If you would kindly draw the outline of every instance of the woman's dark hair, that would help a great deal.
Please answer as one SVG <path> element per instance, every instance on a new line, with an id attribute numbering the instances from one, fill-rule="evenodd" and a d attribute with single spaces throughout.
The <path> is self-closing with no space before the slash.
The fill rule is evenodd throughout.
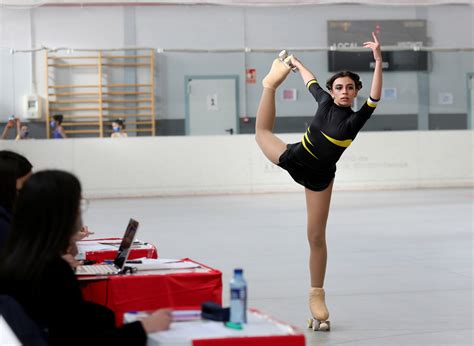
<path id="1" fill-rule="evenodd" d="M 356 89 L 359 90 L 362 88 L 362 83 L 358 74 L 354 73 L 350 71 L 340 71 L 328 79 L 326 85 L 327 89 L 331 91 L 332 89 L 333 84 L 336 79 L 344 77 L 348 77 L 352 79 L 354 81 Z"/>
<path id="2" fill-rule="evenodd" d="M 14 208 L 11 231 L 1 255 L 0 262 L 0 277 L 19 280 L 39 280 L 50 262 L 66 252 L 70 244 L 71 237 L 77 232 L 81 193 L 80 181 L 73 175 L 64 171 L 50 170 L 36 173 L 29 178 L 20 191 Z"/>
<path id="3" fill-rule="evenodd" d="M 59 126 L 63 121 L 63 115 L 61 114 L 57 114 L 53 115 L 53 117 L 54 121 L 58 123 Z"/>
<path id="4" fill-rule="evenodd" d="M 10 211 L 12 210 L 17 195 L 16 184 L 16 180 L 30 173 L 32 169 L 31 163 L 23 156 L 14 152 L 6 150 L 0 150 L 0 205 Z"/>
<path id="5" fill-rule="evenodd" d="M 115 119 L 113 122 L 117 123 L 122 129 L 125 129 L 125 125 L 123 120 L 121 119 Z"/>

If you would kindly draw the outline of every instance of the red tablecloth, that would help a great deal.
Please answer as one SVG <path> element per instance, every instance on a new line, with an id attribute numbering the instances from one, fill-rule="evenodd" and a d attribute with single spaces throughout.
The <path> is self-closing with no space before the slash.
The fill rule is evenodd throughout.
<path id="1" fill-rule="evenodd" d="M 305 338 L 303 334 L 297 334 L 299 335 L 276 336 L 247 337 L 235 338 L 220 338 L 210 339 L 192 340 L 192 346 L 305 346 Z"/>
<path id="2" fill-rule="evenodd" d="M 139 244 L 133 244 L 131 249 L 129 255 L 128 259 L 133 259 L 146 257 L 147 258 L 158 258 L 157 248 L 153 245 L 149 243 L 143 243 Z M 118 250 L 102 250 L 98 251 L 85 251 L 85 260 L 93 260 L 99 263 L 103 262 L 106 260 L 111 260 L 115 259 Z M 118 238 L 102 238 L 100 239 L 93 239 L 81 240 L 84 241 L 95 241 L 95 242 L 103 240 L 117 240 L 118 242 L 122 239 Z"/>
<path id="3" fill-rule="evenodd" d="M 104 305 L 108 307 L 115 312 L 117 325 L 121 325 L 123 321 L 123 313 L 131 311 L 153 310 L 166 307 L 175 308 L 199 308 L 204 301 L 212 301 L 222 305 L 222 272 L 201 264 L 201 272 L 188 272 L 164 274 L 141 274 L 109 276 L 105 278 L 90 280 L 84 278 L 80 280 L 84 299 Z M 197 263 L 189 259 L 182 260 Z"/>

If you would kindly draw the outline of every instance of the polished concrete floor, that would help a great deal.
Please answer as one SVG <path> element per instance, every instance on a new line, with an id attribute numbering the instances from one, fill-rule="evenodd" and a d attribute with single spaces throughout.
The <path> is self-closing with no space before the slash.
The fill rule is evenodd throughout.
<path id="1" fill-rule="evenodd" d="M 308 316 L 307 295 L 309 280 L 307 265 L 308 249 L 305 232 L 306 220 L 304 193 L 173 197 L 92 201 L 83 219 L 98 236 L 120 236 L 130 216 L 140 220 L 139 238 L 153 243 L 157 246 L 160 258 L 188 257 L 219 269 L 223 272 L 224 288 L 224 303 L 228 303 L 228 283 L 234 267 L 243 267 L 249 288 L 249 305 L 302 329 L 306 335 L 307 345 L 473 345 L 473 189 L 421 189 L 417 190 L 334 192 L 327 230 L 329 258 L 325 285 L 332 329 L 330 333 L 312 332 L 304 328 Z"/>

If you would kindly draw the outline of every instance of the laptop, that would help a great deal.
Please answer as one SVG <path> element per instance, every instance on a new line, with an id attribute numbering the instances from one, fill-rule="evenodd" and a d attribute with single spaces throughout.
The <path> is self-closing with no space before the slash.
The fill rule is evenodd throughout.
<path id="1" fill-rule="evenodd" d="M 139 224 L 139 222 L 133 219 L 130 219 L 116 256 L 112 264 L 90 265 L 83 265 L 76 268 L 75 275 L 115 275 L 120 273 L 123 269 L 128 258 L 129 252 L 134 240 Z"/>

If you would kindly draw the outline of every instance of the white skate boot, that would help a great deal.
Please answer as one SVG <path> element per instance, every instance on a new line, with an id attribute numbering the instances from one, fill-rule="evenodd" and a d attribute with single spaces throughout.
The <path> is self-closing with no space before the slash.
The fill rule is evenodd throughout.
<path id="1" fill-rule="evenodd" d="M 329 331 L 330 329 L 329 313 L 325 303 L 325 292 L 323 288 L 311 287 L 309 294 L 309 302 L 312 318 L 308 319 L 308 328 L 310 328 L 314 331 Z"/>
<path id="2" fill-rule="evenodd" d="M 279 54 L 279 59 L 289 68 L 294 72 L 298 71 L 297 70 L 296 66 L 294 66 L 291 62 L 291 55 L 288 55 L 288 51 L 286 50 L 282 50 Z"/>
<path id="3" fill-rule="evenodd" d="M 286 78 L 289 73 L 290 73 L 291 69 L 288 62 L 292 61 L 291 60 L 291 56 L 287 56 L 285 59 L 286 63 L 278 58 L 274 59 L 270 70 L 268 74 L 263 78 L 262 83 L 263 87 L 275 90 Z"/>

